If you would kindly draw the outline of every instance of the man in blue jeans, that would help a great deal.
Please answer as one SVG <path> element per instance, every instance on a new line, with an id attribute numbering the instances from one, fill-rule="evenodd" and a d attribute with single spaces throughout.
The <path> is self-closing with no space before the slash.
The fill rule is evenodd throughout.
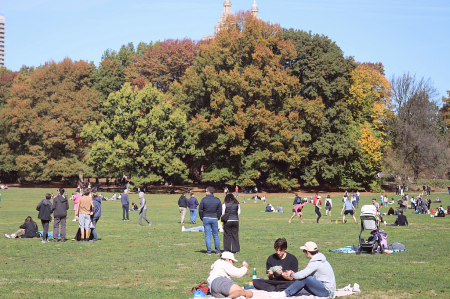
<path id="1" fill-rule="evenodd" d="M 296 281 L 288 288 L 282 292 L 275 292 L 271 293 L 271 298 L 279 298 L 295 296 L 300 291 L 303 289 L 316 296 L 323 297 L 333 296 L 336 289 L 336 283 L 333 269 L 322 253 L 319 253 L 316 243 L 309 241 L 299 249 L 302 249 L 306 257 L 310 259 L 310 261 L 306 267 L 306 268 L 296 273 L 290 270 L 284 272 L 284 275 L 293 277 Z"/>
<path id="2" fill-rule="evenodd" d="M 215 249 L 215 253 L 220 255 L 220 241 L 218 233 L 218 221 L 222 213 L 222 205 L 219 199 L 214 196 L 214 188 L 210 186 L 206 188 L 206 196 L 202 199 L 198 209 L 200 219 L 202 220 L 205 232 L 205 239 L 207 250 L 206 254 L 211 256 L 211 231 L 214 239 Z"/>

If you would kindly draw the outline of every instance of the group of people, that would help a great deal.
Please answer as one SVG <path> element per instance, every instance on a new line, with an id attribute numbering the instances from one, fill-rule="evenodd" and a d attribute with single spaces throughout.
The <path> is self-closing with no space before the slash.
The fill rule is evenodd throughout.
<path id="1" fill-rule="evenodd" d="M 271 298 L 278 298 L 295 296 L 303 289 L 316 296 L 321 297 L 333 297 L 336 287 L 335 275 L 332 267 L 326 258 L 324 254 L 320 253 L 316 243 L 309 241 L 300 247 L 306 257 L 310 260 L 306 267 L 302 270 L 298 272 L 298 260 L 294 255 L 287 252 L 287 242 L 285 238 L 280 238 L 275 241 L 274 245 L 275 253 L 268 257 L 266 263 L 266 271 L 267 275 L 266 279 L 253 279 L 253 285 L 255 289 L 263 290 L 271 292 Z M 249 298 L 253 297 L 253 292 L 242 288 L 233 281 L 233 278 L 239 278 L 244 276 L 248 271 L 249 265 L 244 261 L 239 269 L 234 264 L 238 262 L 233 253 L 226 251 L 221 256 L 221 258 L 212 264 L 210 273 L 207 282 L 210 289 L 211 295 L 217 298 Z"/>
<path id="2" fill-rule="evenodd" d="M 69 208 L 67 193 L 65 195 L 63 187 L 57 190 L 57 196 L 53 197 L 50 193 L 46 193 L 44 199 L 40 201 L 36 208 L 38 212 L 38 219 L 40 219 L 43 229 L 42 233 L 39 232 L 37 224 L 33 220 L 31 216 L 27 216 L 24 223 L 17 232 L 10 235 L 4 234 L 8 238 L 29 238 L 42 237 L 42 243 L 49 243 L 49 225 L 53 219 L 53 242 L 58 242 L 60 234 L 62 243 L 66 241 L 66 226 L 67 212 Z M 80 241 L 87 241 L 88 235 L 88 231 L 92 229 L 93 241 L 98 241 L 96 225 L 101 216 L 101 199 L 94 193 L 91 194 L 89 190 L 85 189 L 82 195 L 77 192 L 76 203 L 74 206 L 75 212 L 75 220 L 78 220 L 81 237 Z M 58 230 L 61 226 L 61 231 Z M 51 201 L 53 198 L 53 204 Z M 52 213 L 54 218 L 52 219 Z"/>

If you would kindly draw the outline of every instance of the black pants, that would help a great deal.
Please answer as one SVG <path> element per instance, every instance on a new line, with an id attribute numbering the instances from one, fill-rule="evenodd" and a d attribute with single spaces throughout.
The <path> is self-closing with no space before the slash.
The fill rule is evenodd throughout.
<path id="1" fill-rule="evenodd" d="M 316 205 L 315 207 L 315 212 L 318 216 L 316 221 L 318 224 L 320 217 L 321 219 L 321 214 L 320 210 Z"/>
<path id="2" fill-rule="evenodd" d="M 262 290 L 269 292 L 279 292 L 285 290 L 292 285 L 295 281 L 295 280 L 290 281 L 280 280 L 272 280 L 257 279 L 253 280 L 253 285 L 255 289 Z"/>
<path id="3" fill-rule="evenodd" d="M 127 205 L 122 205 L 123 211 L 123 220 L 129 220 L 129 204 L 125 204 Z M 125 216 L 125 212 L 126 214 L 126 219 Z"/>
<path id="4" fill-rule="evenodd" d="M 48 235 L 49 223 L 51 221 L 46 220 L 42 220 L 41 218 L 41 222 L 43 227 L 43 234 L 42 239 L 44 240 L 48 239 Z"/>
<path id="5" fill-rule="evenodd" d="M 224 224 L 224 228 L 223 247 L 224 251 L 229 251 L 234 253 L 236 252 L 240 252 L 239 235 L 239 221 L 228 221 Z"/>
<path id="6" fill-rule="evenodd" d="M 54 218 L 54 222 L 53 235 L 54 240 L 58 240 L 59 229 L 59 225 L 61 222 L 61 241 L 64 242 L 65 242 L 66 229 L 66 217 L 61 217 L 63 218 Z"/>

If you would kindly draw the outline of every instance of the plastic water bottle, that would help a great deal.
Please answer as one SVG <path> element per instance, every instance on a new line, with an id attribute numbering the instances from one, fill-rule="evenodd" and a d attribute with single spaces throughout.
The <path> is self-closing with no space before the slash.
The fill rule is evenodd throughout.
<path id="1" fill-rule="evenodd" d="M 334 291 L 329 291 L 329 296 L 328 297 L 329 299 L 333 299 L 334 297 Z"/>
<path id="2" fill-rule="evenodd" d="M 252 275 L 252 279 L 257 279 L 257 276 L 256 269 L 255 267 Z"/>

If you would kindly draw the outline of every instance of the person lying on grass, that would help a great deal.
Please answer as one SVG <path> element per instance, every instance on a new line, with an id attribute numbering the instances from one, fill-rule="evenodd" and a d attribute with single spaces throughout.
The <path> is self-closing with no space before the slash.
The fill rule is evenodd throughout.
<path id="1" fill-rule="evenodd" d="M 5 234 L 5 237 L 10 238 L 33 238 L 42 237 L 42 236 L 38 231 L 38 227 L 36 223 L 33 220 L 31 216 L 28 216 L 25 220 L 24 224 L 21 225 L 19 230 L 15 233 L 11 234 L 12 235 Z M 25 233 L 22 235 L 17 235 L 20 233 Z"/>
<path id="2" fill-rule="evenodd" d="M 262 279 L 254 279 L 253 284 L 256 289 L 262 290 L 270 292 L 275 291 L 281 291 L 287 289 L 294 282 L 292 277 L 285 275 L 288 271 L 298 272 L 298 262 L 297 258 L 293 255 L 287 252 L 287 242 L 285 238 L 278 238 L 274 244 L 274 248 L 276 252 L 268 257 L 266 263 L 266 268 L 268 276 L 268 280 Z"/>
<path id="3" fill-rule="evenodd" d="M 208 285 L 210 289 L 211 295 L 217 298 L 237 298 L 241 296 L 245 296 L 245 298 L 251 298 L 254 294 L 249 290 L 245 290 L 235 283 L 231 278 L 241 278 L 247 273 L 249 265 L 245 262 L 243 262 L 242 267 L 238 268 L 234 266 L 234 262 L 238 262 L 235 258 L 233 253 L 226 251 L 222 253 L 221 258 L 212 264 L 210 275 L 207 280 Z"/>
<path id="4" fill-rule="evenodd" d="M 309 241 L 303 246 L 299 248 L 303 250 L 306 258 L 311 259 L 306 267 L 306 268 L 298 272 L 294 273 L 294 271 L 287 271 L 285 274 L 295 279 L 294 283 L 283 292 L 275 292 L 271 293 L 271 298 L 278 298 L 294 296 L 303 289 L 316 296 L 321 297 L 328 297 L 331 292 L 336 292 L 336 283 L 333 269 L 322 253 L 319 253 L 316 243 Z"/>

